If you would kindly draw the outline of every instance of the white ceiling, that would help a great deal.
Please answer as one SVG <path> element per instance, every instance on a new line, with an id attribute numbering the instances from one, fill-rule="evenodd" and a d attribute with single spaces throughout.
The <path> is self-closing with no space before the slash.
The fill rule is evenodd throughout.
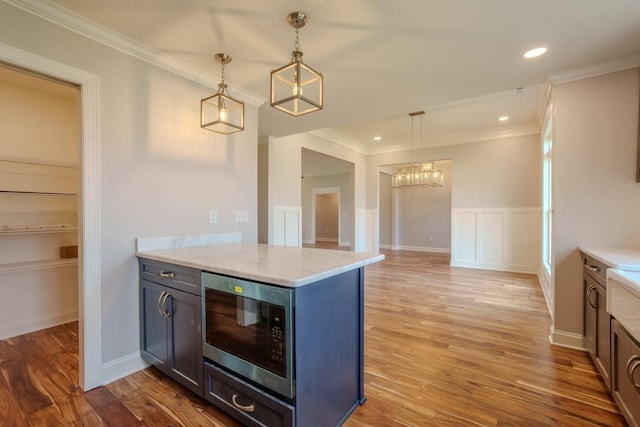
<path id="1" fill-rule="evenodd" d="M 219 66 L 212 58 L 216 52 L 228 52 L 234 59 L 226 68 L 227 81 L 268 99 L 270 71 L 289 62 L 295 33 L 286 21 L 287 13 L 298 10 L 307 13 L 310 22 L 299 33 L 305 62 L 325 75 L 324 110 L 296 118 L 276 110 L 265 103 L 259 111 L 259 135 L 283 136 L 306 131 L 313 131 L 368 154 L 410 148 L 411 123 L 408 112 L 425 110 L 423 142 L 425 146 L 467 142 L 485 137 L 519 135 L 538 131 L 545 80 L 552 74 L 579 69 L 630 55 L 640 55 L 640 0 L 540 0 L 534 1 L 480 0 L 274 0 L 270 1 L 172 0 L 53 0 L 53 4 L 61 6 L 160 53 L 208 74 L 219 75 Z M 536 46 L 547 46 L 548 54 L 527 61 L 522 55 L 525 51 Z M 503 114 L 511 117 L 507 123 L 499 123 L 496 119 Z M 13 3 L 44 3 L 33 0 L 12 0 Z M 382 142 L 372 141 L 374 135 L 382 135 Z"/>

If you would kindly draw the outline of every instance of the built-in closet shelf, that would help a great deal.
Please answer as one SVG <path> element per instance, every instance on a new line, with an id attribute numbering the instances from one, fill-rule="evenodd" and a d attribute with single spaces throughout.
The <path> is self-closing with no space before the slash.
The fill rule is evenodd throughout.
<path id="1" fill-rule="evenodd" d="M 26 271 L 30 271 L 42 269 L 46 269 L 77 265 L 79 261 L 76 259 L 54 259 L 50 260 L 45 260 L 25 262 L 2 264 L 0 264 L 0 273 L 4 273 Z"/>
<path id="2" fill-rule="evenodd" d="M 0 227 L 0 236 L 5 235 L 16 235 L 35 234 L 54 233 L 58 233 L 77 232 L 77 227 L 72 225 L 35 225 L 33 226 Z"/>

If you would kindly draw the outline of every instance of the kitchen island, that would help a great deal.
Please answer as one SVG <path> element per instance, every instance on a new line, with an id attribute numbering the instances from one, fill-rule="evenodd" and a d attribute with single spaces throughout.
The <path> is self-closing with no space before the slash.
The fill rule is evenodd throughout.
<path id="1" fill-rule="evenodd" d="M 140 299 L 141 345 L 143 358 L 182 384 L 247 425 L 341 425 L 355 408 L 364 402 L 364 266 L 384 259 L 384 255 L 255 244 L 230 243 L 226 244 L 137 251 L 140 262 Z M 273 304 L 265 296 L 274 292 L 287 294 L 290 302 Z M 223 293 L 210 287 L 214 283 L 220 282 Z M 273 378 L 288 387 L 273 387 Z"/>

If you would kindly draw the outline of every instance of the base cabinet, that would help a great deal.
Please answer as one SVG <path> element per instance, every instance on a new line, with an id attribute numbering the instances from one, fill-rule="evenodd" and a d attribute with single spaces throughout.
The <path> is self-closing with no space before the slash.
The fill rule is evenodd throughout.
<path id="1" fill-rule="evenodd" d="M 169 286 L 176 276 L 176 267 L 165 263 L 159 271 L 163 273 L 161 284 L 146 279 L 140 279 L 140 312 L 142 357 L 174 380 L 201 396 L 203 392 L 202 342 L 201 327 L 201 296 L 176 288 L 178 287 L 190 289 L 189 284 L 176 283 L 174 287 Z M 149 267 L 145 260 L 141 260 L 141 269 Z"/>
<path id="2" fill-rule="evenodd" d="M 620 410 L 630 426 L 640 427 L 640 343 L 636 342 L 621 325 L 617 320 L 613 319 L 612 324 L 612 394 Z"/>
<path id="3" fill-rule="evenodd" d="M 606 271 L 608 266 L 582 253 L 583 264 L 584 304 L 584 329 L 583 342 L 608 389 L 611 390 L 611 381 L 610 377 L 611 367 L 611 316 L 606 310 Z"/>

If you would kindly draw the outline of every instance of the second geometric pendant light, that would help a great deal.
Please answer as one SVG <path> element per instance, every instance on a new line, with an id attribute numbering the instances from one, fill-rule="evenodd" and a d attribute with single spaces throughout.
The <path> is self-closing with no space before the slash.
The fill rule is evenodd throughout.
<path id="1" fill-rule="evenodd" d="M 303 53 L 300 49 L 299 38 L 299 30 L 307 23 L 307 16 L 301 12 L 291 12 L 286 19 L 296 32 L 296 37 L 290 63 L 271 72 L 270 100 L 271 106 L 289 114 L 297 116 L 323 109 L 323 75 L 302 62 Z"/>

